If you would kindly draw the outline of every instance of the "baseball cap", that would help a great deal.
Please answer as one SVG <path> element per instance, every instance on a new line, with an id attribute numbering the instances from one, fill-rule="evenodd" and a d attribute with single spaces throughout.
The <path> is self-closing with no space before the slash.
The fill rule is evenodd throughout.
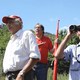
<path id="1" fill-rule="evenodd" d="M 16 20 L 21 22 L 22 24 L 22 20 L 19 16 L 13 15 L 9 15 L 11 16 L 4 16 L 2 19 L 3 24 L 4 23 L 8 23 L 8 20 L 13 19 L 13 20 L 16 19 Z"/>

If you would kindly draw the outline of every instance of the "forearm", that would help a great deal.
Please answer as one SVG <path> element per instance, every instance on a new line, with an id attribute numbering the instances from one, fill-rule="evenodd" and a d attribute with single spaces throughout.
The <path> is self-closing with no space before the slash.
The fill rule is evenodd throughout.
<path id="1" fill-rule="evenodd" d="M 68 41 L 70 40 L 71 36 L 70 34 L 67 34 L 59 46 L 54 56 L 59 59 L 59 58 L 63 58 L 64 57 L 63 53 L 64 49 L 65 48 Z"/>
<path id="2" fill-rule="evenodd" d="M 31 71 L 31 69 L 35 63 L 37 63 L 39 59 L 31 59 L 30 57 L 30 60 L 28 62 L 19 73 L 16 78 L 16 80 L 24 80 L 24 76 L 30 69 Z"/>
<path id="3" fill-rule="evenodd" d="M 30 58 L 30 59 L 26 65 L 25 65 L 21 71 L 25 72 L 24 73 L 24 74 L 28 72 L 30 70 L 31 70 L 34 65 L 35 64 L 40 60 L 38 59 L 34 59 Z"/>

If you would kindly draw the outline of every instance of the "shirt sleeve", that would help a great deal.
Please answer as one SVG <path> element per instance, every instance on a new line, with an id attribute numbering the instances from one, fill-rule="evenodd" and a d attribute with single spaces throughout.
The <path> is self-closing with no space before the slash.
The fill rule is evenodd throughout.
<path id="1" fill-rule="evenodd" d="M 29 49 L 30 53 L 29 57 L 31 58 L 34 58 L 41 59 L 40 53 L 38 47 L 35 36 L 30 30 L 28 33 L 28 37 L 29 47 L 30 51 Z"/>
<path id="2" fill-rule="evenodd" d="M 72 46 L 71 45 L 67 47 L 64 51 L 64 59 L 67 61 L 71 60 L 72 56 Z"/>

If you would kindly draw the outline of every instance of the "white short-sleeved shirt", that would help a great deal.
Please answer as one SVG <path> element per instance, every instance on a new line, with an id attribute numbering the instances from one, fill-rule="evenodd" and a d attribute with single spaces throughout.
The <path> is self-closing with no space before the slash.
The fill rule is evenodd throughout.
<path id="1" fill-rule="evenodd" d="M 78 45 L 80 45 L 80 43 L 78 45 L 71 45 L 69 46 L 64 50 L 64 58 L 65 60 L 68 61 L 68 60 L 70 61 L 70 68 L 69 68 L 69 80 L 80 80 L 80 77 L 79 77 L 80 75 L 79 74 L 80 74 L 80 63 L 77 60 L 76 57 L 79 59 L 80 58 L 80 46 L 78 47 Z M 75 74 L 75 73 L 77 73 Z M 77 74 L 77 75 L 76 74 Z"/>
<path id="2" fill-rule="evenodd" d="M 26 31 L 28 30 L 24 31 L 22 29 L 20 30 L 16 33 L 17 34 L 12 35 L 10 41 L 9 41 L 7 46 L 6 49 L 3 61 L 3 70 L 5 73 L 9 71 L 14 71 L 22 69 L 24 65 L 28 62 L 29 58 L 36 58 L 40 59 L 40 54 L 37 43 L 36 44 L 36 39 L 34 35 L 31 31 Z"/>

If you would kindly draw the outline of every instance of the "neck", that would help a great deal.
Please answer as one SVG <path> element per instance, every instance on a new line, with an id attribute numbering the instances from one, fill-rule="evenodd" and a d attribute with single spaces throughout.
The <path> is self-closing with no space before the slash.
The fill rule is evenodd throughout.
<path id="1" fill-rule="evenodd" d="M 36 35 L 37 38 L 41 39 L 43 35 Z"/>

